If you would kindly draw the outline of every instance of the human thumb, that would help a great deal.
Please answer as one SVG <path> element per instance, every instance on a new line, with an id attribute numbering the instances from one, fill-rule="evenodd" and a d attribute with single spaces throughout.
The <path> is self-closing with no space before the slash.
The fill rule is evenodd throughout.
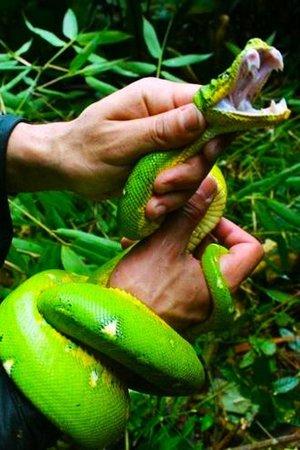
<path id="1" fill-rule="evenodd" d="M 195 193 L 186 204 L 179 210 L 169 214 L 158 233 L 162 230 L 164 240 L 166 244 L 171 243 L 172 241 L 177 243 L 178 252 L 179 251 L 185 250 L 192 233 L 197 226 L 199 222 L 203 219 L 217 192 L 217 185 L 215 179 L 209 175 L 208 175 L 200 185 Z"/>
<path id="2" fill-rule="evenodd" d="M 194 141 L 198 136 L 202 134 L 206 126 L 204 117 L 194 104 L 187 104 L 182 106 L 157 115 L 144 118 L 126 121 L 127 136 L 130 136 L 132 140 L 132 146 L 128 145 L 126 149 L 132 148 L 132 157 L 139 157 L 150 152 L 157 150 L 178 148 L 189 143 Z"/>

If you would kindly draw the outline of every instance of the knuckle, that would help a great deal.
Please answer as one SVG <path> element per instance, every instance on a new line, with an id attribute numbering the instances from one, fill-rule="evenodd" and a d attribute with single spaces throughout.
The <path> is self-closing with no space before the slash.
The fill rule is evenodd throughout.
<path id="1" fill-rule="evenodd" d="M 154 77 L 146 77 L 144 78 L 143 78 L 134 82 L 135 85 L 142 89 L 146 89 L 154 85 L 152 84 L 154 83 L 158 80 Z"/>
<path id="2" fill-rule="evenodd" d="M 187 173 L 185 178 L 187 182 L 188 182 L 194 186 L 199 186 L 201 181 L 202 181 L 200 169 L 199 171 L 198 167 L 191 167 Z"/>
<path id="3" fill-rule="evenodd" d="M 165 119 L 162 115 L 161 117 L 157 117 L 154 119 L 154 123 L 150 130 L 151 136 L 150 136 L 153 142 L 160 147 L 165 147 L 167 134 L 167 124 Z"/>
<path id="4" fill-rule="evenodd" d="M 183 211 L 186 216 L 192 220 L 197 223 L 204 215 L 206 211 L 208 206 L 207 203 L 201 194 L 197 193 L 189 200 L 189 201 L 184 208 Z"/>
<path id="5" fill-rule="evenodd" d="M 186 189 L 190 189 L 197 188 L 200 183 L 200 179 L 197 173 L 194 172 L 190 170 L 191 171 L 185 172 L 180 172 L 176 175 L 176 179 L 174 176 L 173 185 L 175 187 L 181 187 Z"/>

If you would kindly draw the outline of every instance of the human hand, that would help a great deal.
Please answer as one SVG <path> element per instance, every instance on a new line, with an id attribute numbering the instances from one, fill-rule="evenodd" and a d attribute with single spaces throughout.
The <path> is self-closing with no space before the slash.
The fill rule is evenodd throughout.
<path id="1" fill-rule="evenodd" d="M 73 121 L 39 125 L 21 123 L 16 126 L 9 140 L 7 155 L 7 182 L 9 192 L 32 191 L 50 189 L 69 189 L 96 200 L 119 195 L 130 172 L 137 159 L 150 152 L 177 148 L 195 140 L 205 130 L 205 119 L 191 102 L 194 94 L 200 86 L 194 84 L 176 83 L 153 78 L 147 78 L 133 83 L 125 88 L 89 106 L 78 118 Z M 154 187 L 155 194 L 148 203 L 146 213 L 152 219 L 159 217 L 159 206 L 164 205 L 167 213 L 184 204 L 195 191 L 210 169 L 218 153 L 224 146 L 224 139 L 216 138 L 205 146 L 201 151 L 201 155 L 193 157 L 185 163 L 160 174 L 156 180 Z"/>
<path id="2" fill-rule="evenodd" d="M 111 276 L 109 286 L 123 289 L 140 299 L 174 328 L 181 330 L 200 323 L 208 318 L 211 308 L 210 296 L 198 258 L 209 241 L 205 238 L 193 255 L 186 253 L 186 247 L 192 232 L 205 213 L 214 196 L 216 186 L 214 181 L 208 176 L 191 199 L 181 210 L 171 213 L 158 231 L 135 246 L 117 266 Z M 227 219 L 222 218 L 212 233 L 213 237 L 222 245 L 228 248 L 229 253 L 221 257 L 220 262 L 221 271 L 231 292 L 235 291 L 243 280 L 251 273 L 263 256 L 262 246 L 256 239 Z"/>

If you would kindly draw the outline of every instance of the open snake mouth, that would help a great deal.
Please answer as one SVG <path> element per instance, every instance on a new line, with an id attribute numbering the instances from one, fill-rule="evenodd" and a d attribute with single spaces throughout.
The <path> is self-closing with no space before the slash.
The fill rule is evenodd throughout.
<path id="1" fill-rule="evenodd" d="M 268 107 L 259 109 L 253 107 L 252 102 L 257 96 L 268 79 L 273 70 L 283 70 L 283 59 L 281 53 L 276 49 L 272 47 L 267 50 L 261 50 L 249 49 L 242 61 L 239 70 L 238 75 L 233 88 L 229 94 L 217 104 L 214 108 L 222 112 L 234 112 L 235 114 L 260 116 L 271 115 L 279 115 L 284 113 L 287 109 L 285 98 L 276 103 L 273 99 Z"/>

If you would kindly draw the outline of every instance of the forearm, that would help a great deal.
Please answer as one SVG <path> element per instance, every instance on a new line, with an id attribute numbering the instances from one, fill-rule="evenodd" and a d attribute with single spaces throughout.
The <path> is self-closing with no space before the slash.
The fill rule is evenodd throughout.
<path id="1" fill-rule="evenodd" d="M 65 143 L 70 128 L 68 123 L 60 122 L 51 124 L 35 125 L 22 122 L 17 125 L 13 131 L 8 141 L 6 161 L 6 174 L 7 192 L 12 193 L 46 190 L 55 190 L 68 189 L 68 178 L 63 171 L 63 159 L 68 157 L 69 155 L 64 154 Z"/>

